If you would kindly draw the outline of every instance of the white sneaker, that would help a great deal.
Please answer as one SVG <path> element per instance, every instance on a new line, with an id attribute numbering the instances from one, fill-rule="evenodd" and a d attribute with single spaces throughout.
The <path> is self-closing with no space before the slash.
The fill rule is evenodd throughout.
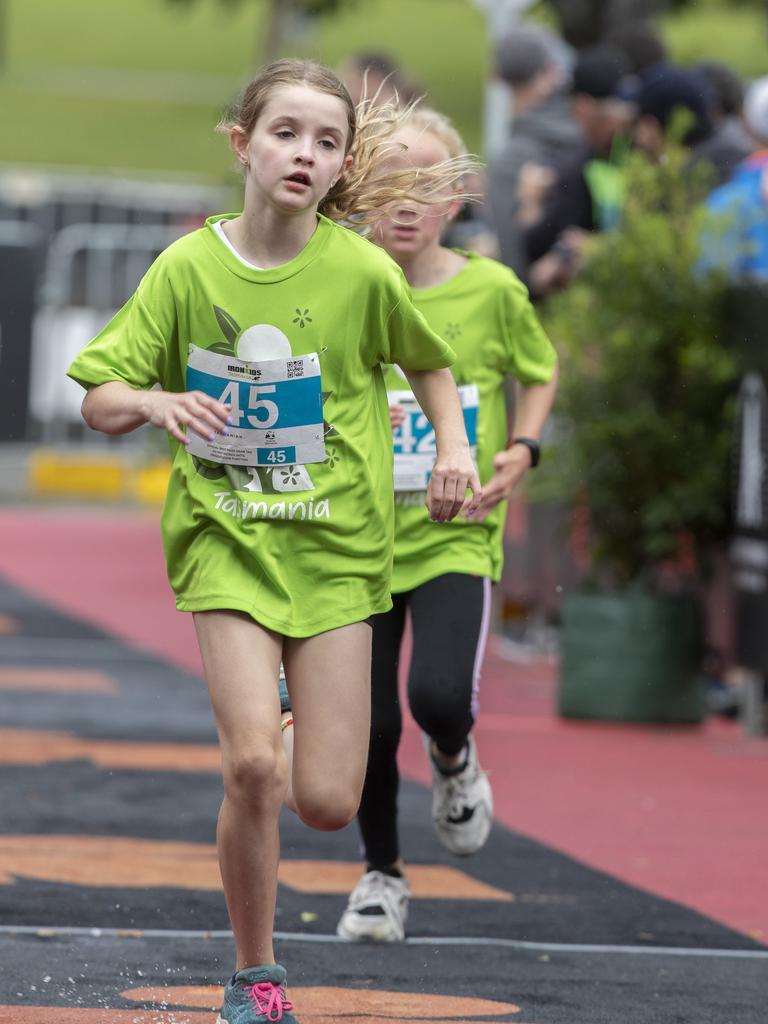
<path id="1" fill-rule="evenodd" d="M 467 765 L 458 775 L 445 775 L 440 771 L 431 755 L 431 743 L 428 744 L 433 781 L 432 817 L 437 837 L 447 850 L 458 856 L 468 856 L 480 850 L 487 841 L 492 824 L 493 802 L 491 787 L 486 774 L 479 766 L 474 738 L 470 734 L 468 741 Z"/>
<path id="2" fill-rule="evenodd" d="M 348 905 L 337 926 L 337 935 L 350 941 L 399 942 L 404 940 L 409 898 L 409 885 L 405 878 L 393 877 L 376 870 L 365 873 L 349 897 Z"/>

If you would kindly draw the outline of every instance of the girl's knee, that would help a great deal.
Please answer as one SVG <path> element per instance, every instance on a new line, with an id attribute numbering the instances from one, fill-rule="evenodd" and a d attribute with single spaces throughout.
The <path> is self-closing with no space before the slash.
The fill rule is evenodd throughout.
<path id="1" fill-rule="evenodd" d="M 298 815 L 307 826 L 322 831 L 336 831 L 342 829 L 354 819 L 358 810 L 362 788 L 362 782 L 359 787 L 335 785 L 322 787 L 313 787 L 308 790 L 297 790 L 294 785 L 293 795 Z"/>
<path id="2" fill-rule="evenodd" d="M 267 743 L 239 752 L 225 759 L 224 772 L 224 784 L 227 797 L 238 803 L 253 805 L 280 802 L 286 789 L 288 777 L 287 760 L 282 750 L 277 750 Z"/>

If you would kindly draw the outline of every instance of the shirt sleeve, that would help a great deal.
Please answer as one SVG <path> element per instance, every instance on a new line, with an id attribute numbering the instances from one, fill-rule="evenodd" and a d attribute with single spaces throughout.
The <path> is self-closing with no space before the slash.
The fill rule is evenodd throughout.
<path id="1" fill-rule="evenodd" d="M 136 389 L 148 389 L 158 383 L 166 384 L 170 350 L 177 338 L 177 327 L 175 305 L 169 282 L 158 260 L 143 278 L 136 292 L 106 326 L 77 356 L 68 370 L 68 375 L 86 389 L 110 381 L 120 381 Z"/>
<path id="2" fill-rule="evenodd" d="M 543 328 L 525 287 L 521 282 L 513 279 L 504 294 L 505 305 L 504 316 L 507 329 L 507 359 L 506 372 L 525 385 L 546 384 L 552 379 L 557 362 L 557 356 L 554 348 Z"/>
<path id="3" fill-rule="evenodd" d="M 457 358 L 452 348 L 430 328 L 422 314 L 414 306 L 405 280 L 399 271 L 393 279 L 393 287 L 387 290 L 389 310 L 384 312 L 384 325 L 375 361 L 386 364 L 395 363 L 404 369 L 417 371 L 438 369 L 451 366 Z"/>

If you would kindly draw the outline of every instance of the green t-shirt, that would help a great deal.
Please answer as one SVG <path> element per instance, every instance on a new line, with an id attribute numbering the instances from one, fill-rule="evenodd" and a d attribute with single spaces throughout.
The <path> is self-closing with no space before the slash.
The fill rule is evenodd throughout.
<path id="1" fill-rule="evenodd" d="M 415 370 L 449 366 L 455 354 L 429 327 L 413 305 L 401 270 L 380 248 L 321 216 L 310 242 L 291 262 L 262 271 L 245 265 L 216 232 L 213 222 L 177 241 L 156 260 L 127 304 L 75 360 L 68 373 L 86 388 L 116 379 L 141 390 L 159 383 L 165 391 L 184 391 L 190 345 L 253 361 L 320 353 L 323 426 L 327 456 L 323 463 L 251 467 L 225 465 L 193 457 L 183 445 L 171 441 L 172 470 L 162 518 L 168 573 L 180 610 L 236 609 L 247 613 L 264 626 L 288 636 L 311 636 L 389 609 L 393 535 L 392 444 L 381 363 L 397 362 Z"/>
<path id="2" fill-rule="evenodd" d="M 507 445 L 507 413 L 504 388 L 505 377 L 511 375 L 525 385 L 542 384 L 552 379 L 557 355 L 540 324 L 523 285 L 512 271 L 496 262 L 471 253 L 462 253 L 469 261 L 451 280 L 431 288 L 412 290 L 413 301 L 432 328 L 448 341 L 458 356 L 451 369 L 458 385 L 476 385 L 478 392 L 477 431 L 477 465 L 482 484 L 493 475 L 493 457 Z M 495 582 L 500 578 L 503 559 L 503 534 L 507 503 L 503 501 L 481 524 L 459 518 L 445 524 L 431 521 L 424 506 L 424 492 L 397 492 L 393 593 L 408 591 L 445 573 L 457 572 L 490 577 Z M 395 367 L 389 367 L 384 378 L 389 391 L 407 390 L 407 383 Z"/>

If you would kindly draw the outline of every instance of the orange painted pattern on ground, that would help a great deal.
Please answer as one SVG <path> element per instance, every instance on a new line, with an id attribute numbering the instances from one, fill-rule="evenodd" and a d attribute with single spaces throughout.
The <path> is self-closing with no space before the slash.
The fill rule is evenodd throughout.
<path id="1" fill-rule="evenodd" d="M 117 837 L 85 836 L 22 836 L 0 836 L 0 884 L 10 884 L 20 877 L 84 886 L 134 888 L 159 887 L 218 891 L 221 884 L 215 845 Z"/>
<path id="2" fill-rule="evenodd" d="M 140 888 L 156 887 L 214 891 L 222 889 L 215 845 L 120 837 L 23 835 L 19 836 L 0 836 L 0 884 L 13 884 L 17 878 L 31 878 L 57 883 L 97 887 Z M 481 882 L 456 869 L 440 865 L 411 865 L 408 870 L 412 896 L 418 899 L 466 899 L 508 902 L 516 898 L 509 893 Z M 280 865 L 279 879 L 282 884 L 300 891 L 327 894 L 348 894 L 359 879 L 362 869 L 361 863 L 349 862 L 284 860 Z"/>
<path id="3" fill-rule="evenodd" d="M 424 899 L 458 899 L 511 902 L 514 898 L 510 893 L 479 881 L 452 867 L 440 865 L 409 865 L 407 871 L 412 897 Z M 348 895 L 359 880 L 363 869 L 361 863 L 355 862 L 285 860 L 280 864 L 279 877 L 282 883 L 298 891 L 307 893 Z"/>
<path id="4" fill-rule="evenodd" d="M 336 1024 L 341 1019 L 358 1024 L 371 1024 L 375 1022 L 416 1020 L 438 1024 L 457 1023 L 469 1017 L 478 1024 L 485 1024 L 483 1018 L 496 1019 L 520 1012 L 520 1007 L 511 1003 L 472 997 L 350 988 L 288 986 L 288 998 L 294 1003 L 302 1021 L 313 1024 Z M 175 986 L 130 989 L 122 993 L 123 998 L 143 1003 L 155 1003 L 169 1007 L 175 1006 L 219 1010 L 223 991 L 217 986 Z"/>
<path id="5" fill-rule="evenodd" d="M 32 668 L 12 665 L 0 667 L 0 689 L 55 692 L 92 693 L 115 695 L 119 689 L 117 681 L 103 672 L 83 669 L 71 670 Z"/>
<path id="6" fill-rule="evenodd" d="M 133 769 L 155 771 L 198 772 L 220 773 L 221 760 L 218 746 L 214 744 L 158 743 L 84 739 L 65 732 L 6 729 L 0 729 L 0 763 L 35 765 L 74 760 L 88 760 L 99 766 L 111 769 Z"/>
<path id="7" fill-rule="evenodd" d="M 515 1005 L 487 1000 L 417 994 L 337 989 L 296 988 L 289 991 L 290 998 L 294 999 L 303 1024 L 338 1024 L 343 1017 L 345 1024 L 381 1024 L 387 1022 L 421 1021 L 425 1024 L 462 1024 L 471 1016 L 472 1024 L 500 1024 L 503 1020 L 523 1024 L 511 1015 L 521 1012 Z M 0 1006 L 0 1024 L 214 1024 L 211 1011 L 180 1010 L 100 1009 L 19 1006 Z M 341 1014 L 334 1007 L 334 1003 L 341 1008 Z"/>

